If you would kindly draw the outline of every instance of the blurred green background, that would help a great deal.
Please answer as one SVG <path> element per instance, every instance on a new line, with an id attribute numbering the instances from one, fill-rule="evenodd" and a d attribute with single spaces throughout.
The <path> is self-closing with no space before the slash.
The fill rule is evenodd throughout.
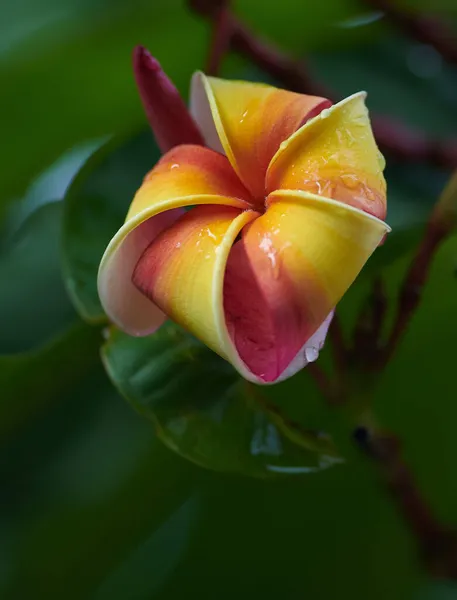
<path id="1" fill-rule="evenodd" d="M 264 393 L 269 403 L 276 404 L 308 434 L 294 440 L 272 413 L 259 408 L 230 369 L 172 326 L 139 344 L 120 334 L 111 334 L 102 358 L 118 392 L 100 361 L 100 347 L 109 335 L 95 288 L 96 269 L 105 246 L 123 219 L 135 189 L 159 156 L 141 108 L 131 69 L 131 51 L 136 44 L 147 45 L 186 97 L 191 72 L 204 66 L 211 35 L 210 24 L 179 0 L 17 0 L 0 5 L 0 447 L 0 597 L 5 600 L 54 599 L 138 600 L 186 598 L 342 598 L 380 600 L 447 600 L 457 597 L 456 583 L 432 580 L 419 560 L 417 544 L 371 463 L 352 446 L 347 418 L 325 404 L 306 371 Z M 440 140 L 457 135 L 457 71 L 434 50 L 404 36 L 378 11 L 357 0 L 280 0 L 238 0 L 233 11 L 254 30 L 298 58 L 305 57 L 316 80 L 331 87 L 339 98 L 366 88 L 370 111 L 398 119 Z M 457 469 L 455 346 L 457 338 L 457 238 L 453 237 L 438 252 L 423 302 L 396 357 L 378 384 L 373 401 L 378 420 L 401 437 L 405 456 L 433 513 L 450 527 L 457 527 Z M 374 274 L 384 277 L 392 300 L 429 213 L 451 172 L 444 167 L 388 160 L 389 215 L 393 233 L 342 302 L 341 315 L 347 339 Z M 410 11 L 436 10 L 452 28 L 456 22 L 456 0 L 403 0 L 396 5 Z M 228 55 L 220 75 L 230 78 L 272 81 L 242 57 Z M 345 462 L 334 457 L 333 442 Z M 137 412 L 120 395 L 128 395 Z"/>

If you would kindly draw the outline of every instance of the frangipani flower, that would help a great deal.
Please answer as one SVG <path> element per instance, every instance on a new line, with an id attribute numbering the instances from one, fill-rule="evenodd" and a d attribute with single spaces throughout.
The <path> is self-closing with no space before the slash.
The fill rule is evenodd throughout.
<path id="1" fill-rule="evenodd" d="M 136 73 L 148 115 L 162 150 L 168 150 L 146 177 L 133 200 L 122 228 L 114 235 L 102 259 L 99 275 L 99 295 L 109 317 L 128 334 L 140 336 L 150 334 L 169 317 L 184 327 L 230 363 L 247 379 L 259 383 L 273 383 L 285 379 L 314 359 L 323 344 L 334 308 L 390 228 L 384 222 L 386 210 L 386 185 L 383 176 L 384 161 L 373 138 L 363 92 L 332 106 L 327 99 L 287 92 L 267 85 L 217 79 L 196 73 L 191 85 L 190 117 L 176 91 L 153 58 L 140 48 L 136 54 Z"/>

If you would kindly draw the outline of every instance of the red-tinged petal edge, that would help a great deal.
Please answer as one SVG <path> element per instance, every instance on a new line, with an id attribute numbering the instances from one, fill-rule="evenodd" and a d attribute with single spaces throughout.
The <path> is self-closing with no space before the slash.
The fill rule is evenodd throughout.
<path id="1" fill-rule="evenodd" d="M 158 61 L 142 46 L 138 46 L 134 49 L 133 58 L 133 67 L 136 81 L 144 108 L 149 122 L 161 151 L 165 152 L 177 145 L 184 144 L 204 145 L 203 138 L 197 126 L 175 86 L 163 71 Z"/>
<path id="2" fill-rule="evenodd" d="M 272 383 L 285 379 L 316 358 L 325 338 L 332 311 L 352 283 L 388 228 L 383 222 L 354 208 L 314 195 L 295 192 L 277 192 L 278 196 L 270 199 L 266 212 L 244 228 L 241 239 L 234 245 L 228 258 L 224 282 L 224 309 L 227 328 L 231 339 L 241 359 L 248 369 L 264 383 Z"/>

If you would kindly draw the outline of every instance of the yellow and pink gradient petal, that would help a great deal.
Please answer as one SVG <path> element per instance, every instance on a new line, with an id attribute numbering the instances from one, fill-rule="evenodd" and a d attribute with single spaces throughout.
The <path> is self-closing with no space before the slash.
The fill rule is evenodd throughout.
<path id="1" fill-rule="evenodd" d="M 191 111 L 203 134 L 208 145 L 226 154 L 234 170 L 255 199 L 262 203 L 265 196 L 265 175 L 270 161 L 284 141 L 288 138 L 308 120 L 330 106 L 331 102 L 323 98 L 299 94 L 279 89 L 266 84 L 224 80 L 197 73 L 193 78 L 191 90 Z"/>
<path id="2" fill-rule="evenodd" d="M 133 284 L 131 280 L 135 265 L 146 248 L 160 232 L 168 227 L 185 212 L 182 208 L 203 204 L 231 206 L 243 210 L 249 208 L 246 191 L 231 168 L 227 158 L 207 148 L 199 146 L 179 146 L 166 153 L 152 171 L 146 176 L 129 209 L 125 223 L 112 239 L 105 252 L 99 268 L 98 286 L 100 299 L 109 318 L 122 329 L 132 335 L 146 335 L 152 333 L 166 318 L 160 310 L 148 300 Z"/>
<path id="3" fill-rule="evenodd" d="M 326 99 L 296 94 L 264 85 L 207 78 L 199 72 L 192 81 L 191 115 L 177 115 L 177 121 L 186 124 L 186 139 L 195 139 L 197 144 L 172 147 L 146 176 L 129 209 L 125 223 L 111 241 L 101 262 L 98 282 L 101 301 L 110 319 L 131 335 L 149 335 L 169 316 L 233 365 L 243 377 L 254 382 L 268 384 L 284 380 L 317 358 L 326 336 L 336 305 L 390 229 L 383 220 L 386 212 L 386 187 L 382 172 L 385 164 L 372 135 L 363 92 L 332 106 Z M 158 64 L 146 62 L 144 51 L 136 54 L 136 73 L 145 106 L 166 110 L 166 95 L 170 89 L 173 111 L 181 105 Z M 176 127 L 168 137 L 159 115 L 147 113 L 165 146 L 178 138 Z M 209 148 L 200 145 L 192 124 L 196 123 Z M 149 101 L 150 89 L 158 84 L 159 102 Z"/>
<path id="4" fill-rule="evenodd" d="M 167 210 L 176 206 L 189 206 L 202 203 L 203 196 L 208 200 L 203 203 L 221 204 L 215 197 L 225 197 L 224 203 L 241 208 L 249 208 L 250 195 L 239 180 L 226 157 L 206 147 L 190 145 L 183 145 L 172 149 L 163 156 L 156 165 L 145 177 L 142 185 L 137 192 L 129 209 L 126 220 L 136 217 L 144 210 Z M 193 200 L 195 196 L 199 197 L 199 202 Z"/>
<path id="5" fill-rule="evenodd" d="M 382 221 L 354 208 L 304 192 L 279 191 L 269 196 L 266 211 L 243 231 L 242 239 L 236 243 L 229 257 L 225 279 L 224 298 L 228 330 L 241 358 L 253 374 L 265 382 L 276 382 L 289 367 L 306 343 L 317 331 L 352 283 L 389 228 Z"/>
<path id="6" fill-rule="evenodd" d="M 141 256 L 133 274 L 133 281 L 138 289 L 173 320 L 195 335 L 209 347 L 236 367 L 245 378 L 252 378 L 251 373 L 239 359 L 228 334 L 223 305 L 223 286 L 227 260 L 235 240 L 243 227 L 256 218 L 259 213 L 223 206 L 198 206 L 181 217 L 170 227 L 159 235 Z"/>
<path id="7" fill-rule="evenodd" d="M 266 177 L 266 185 L 268 193 L 281 189 L 290 189 L 306 191 L 351 205 L 384 220 L 386 215 L 386 185 L 383 173 L 385 162 L 376 145 L 371 128 L 365 101 L 366 93 L 360 92 L 323 111 L 317 116 L 308 122 L 285 142 L 272 159 Z"/>

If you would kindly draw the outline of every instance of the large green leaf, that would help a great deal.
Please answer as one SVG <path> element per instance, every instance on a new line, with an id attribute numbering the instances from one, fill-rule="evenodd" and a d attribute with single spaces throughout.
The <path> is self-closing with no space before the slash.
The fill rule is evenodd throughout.
<path id="1" fill-rule="evenodd" d="M 142 339 L 132 338 L 113 329 L 103 349 L 104 362 L 111 378 L 121 392 L 139 412 L 153 420 L 159 437 L 171 448 L 188 459 L 213 470 L 246 474 L 259 477 L 273 477 L 279 474 L 303 474 L 319 470 L 338 462 L 333 446 L 328 436 L 291 424 L 266 403 L 260 395 L 260 388 L 248 384 L 237 375 L 232 367 L 178 327 L 170 323 L 151 336 Z"/>
<path id="2" fill-rule="evenodd" d="M 22 352 L 47 341 L 75 320 L 76 316 L 66 293 L 61 276 L 59 249 L 61 226 L 62 207 L 60 203 L 55 202 L 46 205 L 31 214 L 14 234 L 8 238 L 3 238 L 3 246 L 0 250 L 0 306 L 0 353 Z"/>
<path id="3" fill-rule="evenodd" d="M 128 140 L 116 139 L 105 145 L 89 159 L 74 181 L 66 195 L 64 213 L 62 255 L 65 282 L 69 293 L 79 313 L 85 319 L 93 322 L 102 321 L 105 317 L 97 292 L 97 272 L 102 255 L 111 238 L 124 221 L 130 203 L 144 176 L 153 166 L 159 157 L 159 152 L 150 132 L 146 131 Z"/>

